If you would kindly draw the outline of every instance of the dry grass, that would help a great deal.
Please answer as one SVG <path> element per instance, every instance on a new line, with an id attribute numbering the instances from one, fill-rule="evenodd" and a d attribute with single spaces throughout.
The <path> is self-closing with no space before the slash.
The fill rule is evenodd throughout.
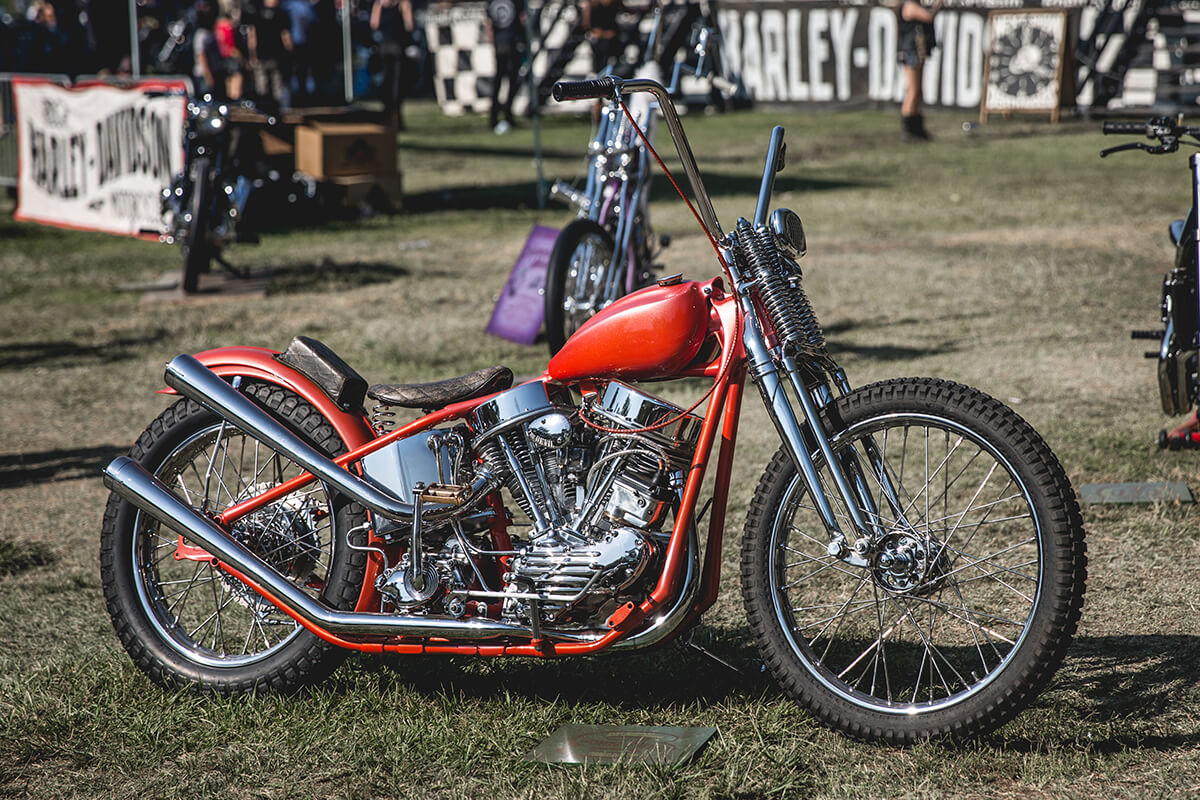
<path id="1" fill-rule="evenodd" d="M 493 138 L 478 120 L 450 120 L 416 108 L 400 156 L 416 206 L 406 215 L 266 235 L 261 246 L 234 251 L 238 263 L 276 271 L 273 292 L 264 300 L 148 305 L 115 285 L 154 277 L 178 264 L 178 253 L 156 245 L 0 222 L 0 790 L 0 795 L 38 797 L 367 797 L 400 795 L 550 797 L 1107 797 L 1194 796 L 1200 792 L 1200 627 L 1194 577 L 1200 551 L 1194 506 L 1088 507 L 1091 579 L 1080 635 L 1054 685 L 1027 713 L 985 741 L 955 748 L 932 745 L 901 751 L 858 745 L 826 731 L 781 698 L 758 670 L 737 596 L 734 562 L 746 501 L 777 440 L 753 401 L 744 417 L 726 548 L 725 592 L 698 635 L 705 645 L 744 670 L 740 676 L 687 651 L 560 662 L 353 658 L 328 684 L 302 697 L 227 701 L 164 694 L 136 672 L 111 633 L 100 592 L 95 553 L 104 491 L 96 475 L 161 408 L 161 365 L 174 354 L 233 342 L 281 347 L 298 332 L 322 338 L 372 381 L 435 379 L 502 362 L 524 375 L 541 371 L 544 349 L 520 347 L 482 334 L 490 309 L 531 224 L 564 223 L 566 212 L 533 210 L 529 131 Z M 806 285 L 836 351 L 855 384 L 898 375 L 937 375 L 976 385 L 1011 404 L 1047 437 L 1075 482 L 1197 479 L 1197 454 L 1152 450 L 1161 419 L 1150 366 L 1126 331 L 1155 324 L 1159 279 L 1171 256 L 1163 231 L 1188 202 L 1185 159 L 1130 156 L 1099 161 L 1097 125 L 1000 124 L 968 139 L 953 116 L 934 117 L 935 146 L 901 147 L 893 114 L 799 115 L 746 114 L 685 120 L 725 225 L 751 212 L 767 131 L 777 120 L 789 127 L 790 165 L 779 181 L 780 202 L 801 212 L 809 232 Z M 567 723 L 715 725 L 720 733 L 695 763 L 681 767 L 547 768 L 520 760 L 545 735 Z M 660 190 L 654 206 L 656 226 L 675 235 L 666 269 L 708 278 L 712 258 L 684 208 Z M 555 120 L 546 131 L 550 176 L 577 174 L 587 130 L 578 120 Z M 677 402 L 696 396 L 698 386 L 658 387 Z"/>

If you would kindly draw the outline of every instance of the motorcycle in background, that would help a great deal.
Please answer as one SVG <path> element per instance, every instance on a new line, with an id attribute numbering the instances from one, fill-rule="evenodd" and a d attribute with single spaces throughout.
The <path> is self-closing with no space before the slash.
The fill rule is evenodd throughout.
<path id="1" fill-rule="evenodd" d="M 1200 277 L 1200 256 L 1197 249 L 1200 200 L 1200 152 L 1189 156 L 1192 206 L 1186 218 L 1172 221 L 1167 231 L 1175 251 L 1174 266 L 1164 278 L 1160 306 L 1162 330 L 1132 330 L 1132 338 L 1159 342 L 1158 350 L 1146 352 L 1146 358 L 1156 360 L 1159 391 L 1163 411 L 1167 416 L 1189 415 L 1187 421 L 1171 431 L 1159 431 L 1158 447 L 1166 449 L 1200 448 L 1200 433 L 1196 412 L 1200 383 L 1197 354 L 1200 349 L 1200 299 L 1197 288 Z M 1155 155 L 1175 153 L 1181 145 L 1200 147 L 1200 127 L 1183 126 L 1181 118 L 1155 117 L 1144 122 L 1105 122 L 1102 128 L 1104 134 L 1138 135 L 1158 143 L 1130 142 L 1102 150 L 1101 157 L 1126 150 L 1138 150 Z"/>
<path id="2" fill-rule="evenodd" d="M 250 101 L 216 101 L 210 94 L 199 98 L 188 97 L 186 106 L 184 168 L 163 191 L 162 207 L 166 232 L 159 238 L 168 243 L 179 244 L 183 252 L 182 288 L 185 293 L 196 293 L 200 275 L 208 272 L 214 260 L 235 277 L 246 277 L 225 259 L 224 252 L 233 242 L 258 243 L 258 235 L 244 224 L 245 211 L 252 192 L 268 181 L 280 181 L 280 175 L 266 166 L 258 129 L 277 123 L 274 117 L 259 110 Z"/>
<path id="3" fill-rule="evenodd" d="M 692 629 L 718 596 L 727 505 L 745 379 L 753 380 L 781 441 L 751 500 L 741 545 L 742 600 L 763 663 L 785 692 L 826 724 L 853 737 L 905 745 L 932 737 L 976 737 L 1010 720 L 1047 685 L 1066 652 L 1080 616 L 1086 572 L 1084 531 L 1073 488 L 1050 448 L 1026 421 L 994 398 L 951 381 L 905 377 L 854 388 L 832 356 L 803 285 L 804 228 L 796 212 L 769 208 L 776 175 L 784 166 L 784 129 L 772 131 L 753 217 L 723 231 L 666 88 L 654 80 L 608 78 L 555 85 L 556 100 L 624 99 L 647 92 L 658 102 L 692 192 L 691 207 L 712 248 L 721 277 L 689 281 L 676 274 L 616 301 L 581 326 L 538 376 L 514 386 L 513 373 L 501 365 L 430 384 L 371 385 L 322 343 L 298 336 L 284 352 L 233 346 L 173 358 L 166 369 L 169 392 L 181 395 L 103 475 L 112 493 L 103 514 L 100 557 L 104 593 L 115 631 L 136 665 L 161 685 L 225 694 L 295 689 L 328 675 L 348 652 L 554 657 L 635 651 L 660 645 Z M 700 378 L 710 389 L 687 409 L 653 396 L 633 383 Z M 397 424 L 397 409 L 421 411 L 414 421 Z M 711 496 L 703 503 L 706 471 L 715 462 Z M 702 548 L 698 528 L 707 510 L 707 536 Z"/>
<path id="4" fill-rule="evenodd" d="M 544 289 L 546 339 L 551 356 L 559 351 L 569 336 L 591 317 L 622 296 L 652 283 L 657 256 L 671 243 L 666 234 L 656 240 L 650 222 L 649 198 L 653 169 L 649 153 L 635 129 L 635 124 L 650 144 L 654 143 L 659 103 L 643 93 L 633 100 L 627 117 L 619 103 L 611 98 L 605 103 L 587 151 L 588 167 L 585 185 L 580 191 L 560 180 L 552 186 L 549 194 L 573 207 L 579 215 L 562 230 L 556 240 L 547 267 Z M 707 77 L 731 92 L 735 87 L 721 79 L 716 65 L 719 36 L 712 24 L 702 20 L 693 25 L 686 59 L 675 61 L 667 94 L 675 97 L 685 68 L 697 78 Z M 639 69 L 639 77 L 658 79 L 661 70 L 654 55 L 662 18 L 658 9 L 646 49 L 647 60 Z"/>

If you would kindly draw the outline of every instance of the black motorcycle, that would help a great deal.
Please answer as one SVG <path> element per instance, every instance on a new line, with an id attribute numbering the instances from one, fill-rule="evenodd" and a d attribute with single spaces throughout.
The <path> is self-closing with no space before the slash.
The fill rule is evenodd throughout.
<path id="1" fill-rule="evenodd" d="M 234 242 L 257 243 L 258 235 L 244 224 L 246 207 L 252 193 L 269 181 L 280 181 L 280 175 L 269 167 L 264 157 L 259 129 L 276 124 L 274 117 L 259 110 L 247 100 L 235 103 L 214 100 L 210 94 L 200 98 L 188 98 L 185 134 L 185 159 L 183 169 L 163 191 L 164 241 L 181 244 L 184 255 L 182 287 L 185 293 L 195 293 L 201 274 L 208 272 L 214 260 L 236 277 L 246 277 L 223 257 L 225 249 Z"/>
<path id="2" fill-rule="evenodd" d="M 1200 152 L 1189 156 L 1192 185 L 1192 206 L 1186 219 L 1175 219 L 1169 226 L 1169 236 L 1176 249 L 1174 267 L 1164 278 L 1161 305 L 1162 330 L 1132 330 L 1132 338 L 1159 341 L 1159 350 L 1145 353 L 1146 358 L 1157 360 L 1159 389 L 1163 411 L 1170 416 L 1189 414 L 1187 421 L 1171 431 L 1160 431 L 1158 442 L 1160 447 L 1173 449 L 1200 448 L 1200 424 L 1195 411 L 1200 390 L 1200 377 L 1198 373 L 1198 353 L 1200 349 L 1200 303 L 1197 290 L 1200 279 L 1200 256 L 1197 249 L 1200 200 Z M 1136 134 L 1158 143 L 1130 142 L 1103 150 L 1100 157 L 1126 150 L 1139 150 L 1156 155 L 1176 152 L 1182 144 L 1200 148 L 1200 127 L 1184 127 L 1181 118 L 1157 117 L 1144 122 L 1105 122 L 1102 128 L 1104 134 Z"/>

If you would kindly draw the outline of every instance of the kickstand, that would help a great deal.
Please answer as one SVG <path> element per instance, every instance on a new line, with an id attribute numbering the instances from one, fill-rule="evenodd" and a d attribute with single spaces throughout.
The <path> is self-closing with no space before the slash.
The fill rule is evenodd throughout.
<path id="1" fill-rule="evenodd" d="M 240 269 L 232 264 L 224 258 L 221 253 L 214 254 L 214 259 L 219 263 L 223 270 L 236 279 L 244 280 L 249 278 L 249 268 L 244 268 Z"/>
<path id="2" fill-rule="evenodd" d="M 695 629 L 692 629 L 679 640 L 680 647 L 693 649 L 697 651 L 701 654 L 731 670 L 739 676 L 744 676 L 744 672 L 736 667 L 702 646 L 694 642 Z"/>

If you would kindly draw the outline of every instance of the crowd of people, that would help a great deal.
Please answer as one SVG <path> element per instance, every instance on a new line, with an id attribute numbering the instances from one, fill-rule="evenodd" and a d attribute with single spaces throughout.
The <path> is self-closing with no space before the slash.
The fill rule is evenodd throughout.
<path id="1" fill-rule="evenodd" d="M 336 0 L 138 0 L 138 45 L 140 73 L 190 74 L 197 90 L 223 98 L 248 98 L 273 107 L 334 104 L 344 98 L 342 27 Z M 70 76 L 131 74 L 128 3 L 96 0 L 11 0 L 0 3 L 0 72 L 63 74 Z M 371 53 L 370 93 L 381 95 L 399 122 L 401 100 L 415 81 L 417 51 L 411 0 L 359 0 L 351 17 L 355 52 Z"/>
<path id="2" fill-rule="evenodd" d="M 72 75 L 114 72 L 128 66 L 129 32 L 127 8 L 111 8 L 117 4 L 88 0 L 16 0 L 16 4 L 9 4 L 9 14 L 0 4 L 0 72 L 58 73 Z"/>
<path id="3" fill-rule="evenodd" d="M 197 91 L 212 93 L 215 97 L 235 99 L 250 98 L 274 107 L 320 104 L 336 100 L 341 94 L 337 69 L 341 60 L 341 32 L 334 0 L 246 0 L 240 3 L 197 0 L 190 10 L 190 39 L 191 73 Z M 188 38 L 185 34 L 181 59 L 186 59 Z"/>
<path id="4" fill-rule="evenodd" d="M 137 0 L 140 71 L 192 75 L 196 92 L 232 99 L 247 98 L 273 108 L 335 104 L 344 98 L 342 36 L 337 0 Z M 82 74 L 126 74 L 130 73 L 128 4 L 87 0 L 11 0 L 0 6 L 0 72 L 56 73 L 75 77 Z M 371 54 L 368 93 L 380 97 L 395 126 L 403 128 L 403 98 L 413 90 L 423 52 L 412 0 L 360 0 L 352 6 L 352 43 Z M 496 56 L 489 125 L 500 134 L 513 126 L 512 99 L 517 90 L 519 71 L 527 53 L 525 0 L 487 0 L 486 34 Z M 936 45 L 933 22 L 943 0 L 892 0 L 899 19 L 898 53 L 908 87 L 901 106 L 904 139 L 912 141 L 928 140 L 922 113 L 921 87 L 924 61 Z M 617 16 L 626 10 L 622 0 L 580 0 L 581 23 L 593 53 L 593 69 L 598 74 L 613 65 L 624 48 Z"/>

